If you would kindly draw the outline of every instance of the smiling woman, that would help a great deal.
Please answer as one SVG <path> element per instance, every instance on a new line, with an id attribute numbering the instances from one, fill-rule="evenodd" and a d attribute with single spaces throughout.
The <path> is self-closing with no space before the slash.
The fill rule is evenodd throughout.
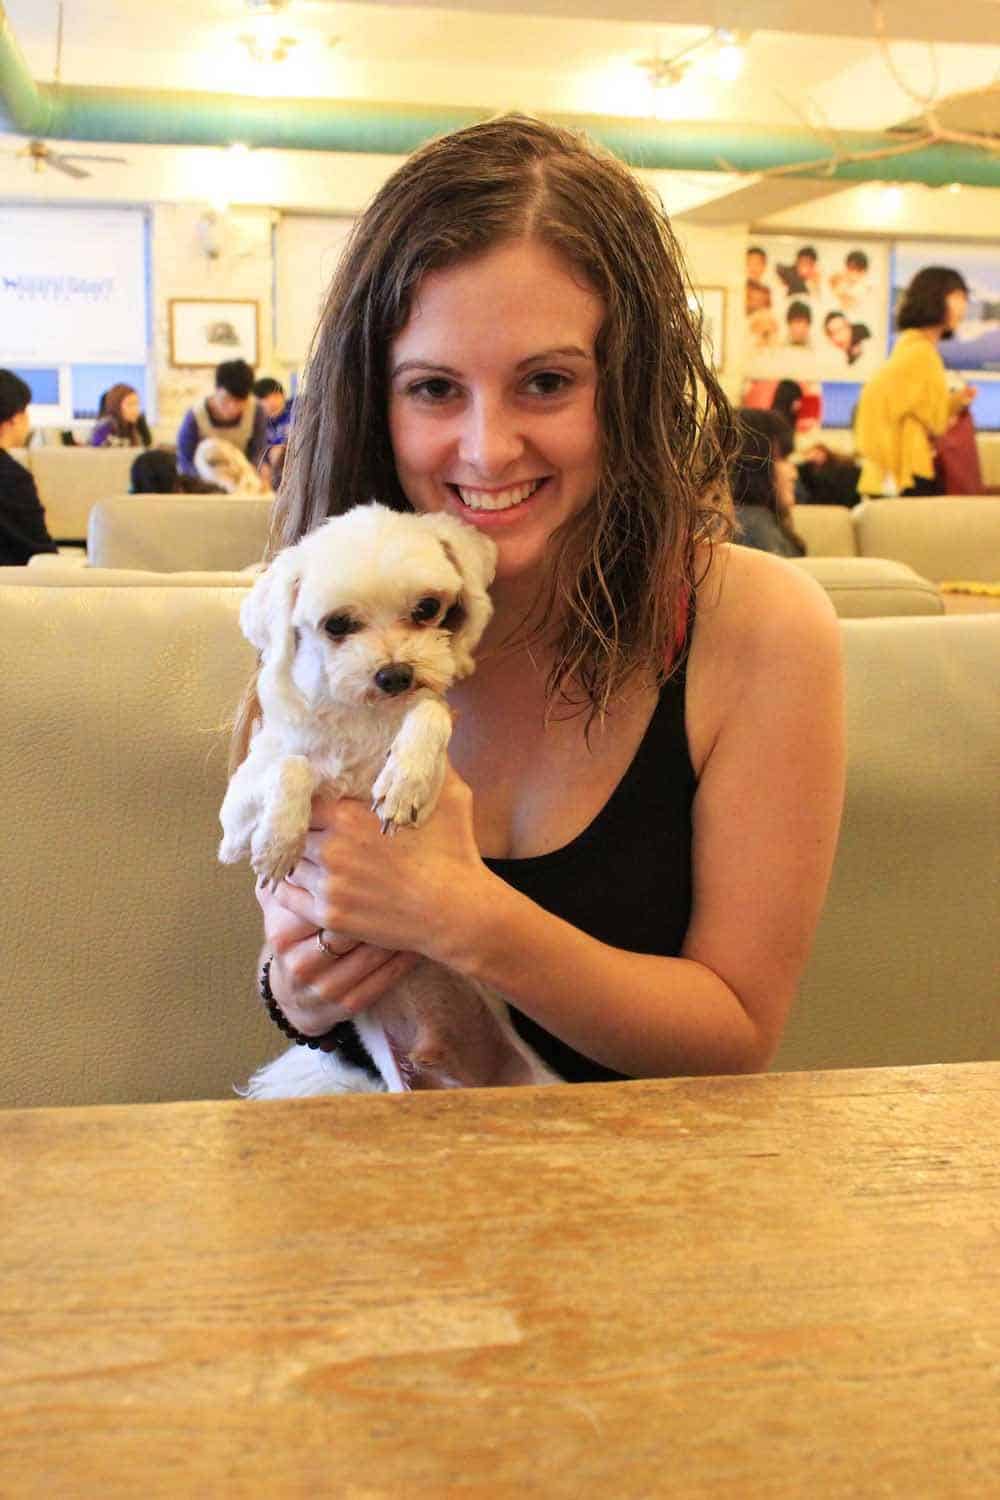
<path id="1" fill-rule="evenodd" d="M 579 136 L 512 115 L 432 141 L 395 172 L 357 223 L 323 311 L 276 508 L 272 555 L 334 516 L 375 501 L 460 523 L 496 543 L 497 571 L 476 671 L 449 688 L 451 762 L 436 809 L 422 826 L 385 841 L 366 806 L 320 791 L 303 853 L 275 892 L 261 887 L 269 1000 L 304 1037 L 319 1038 L 383 997 L 422 955 L 508 999 L 515 1028 L 549 1067 L 566 1080 L 762 1068 L 775 1049 L 811 939 L 832 859 L 842 791 L 841 698 L 836 617 L 818 586 L 771 558 L 730 547 L 725 465 L 734 440 L 729 409 L 702 351 L 679 252 L 663 212 L 620 163 Z M 242 761 L 260 709 L 251 683 L 234 740 L 234 765 Z M 746 767 L 755 767 L 754 797 L 746 797 Z"/>

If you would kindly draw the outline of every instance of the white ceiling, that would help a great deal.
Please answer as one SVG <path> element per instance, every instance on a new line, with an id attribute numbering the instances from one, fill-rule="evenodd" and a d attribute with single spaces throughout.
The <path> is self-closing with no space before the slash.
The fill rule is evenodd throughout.
<path id="1" fill-rule="evenodd" d="M 878 129 L 914 114 L 914 101 L 899 89 L 882 60 L 875 40 L 870 0 L 843 0 L 825 7 L 812 0 L 465 0 L 434 8 L 399 0 L 354 5 L 337 0 L 290 0 L 274 29 L 298 42 L 285 63 L 253 64 L 238 38 L 268 24 L 249 14 L 242 0 L 172 0 L 160 6 L 129 0 L 65 0 L 61 81 L 74 84 L 226 91 L 308 97 L 353 97 L 413 103 L 617 114 L 649 114 L 651 93 L 639 63 L 654 56 L 670 57 L 721 24 L 751 32 L 743 78 L 730 85 L 713 75 L 711 49 L 704 49 L 676 94 L 661 104 L 670 118 L 796 126 L 830 119 L 841 128 Z M 941 94 L 970 89 L 1000 80 L 1000 0 L 883 0 L 897 71 L 920 93 L 937 74 Z M 58 0 L 6 0 L 6 10 L 34 78 L 54 78 Z M 937 44 L 904 39 L 919 34 Z"/>
<path id="2" fill-rule="evenodd" d="M 354 98 L 424 105 L 648 116 L 655 106 L 644 60 L 672 57 L 723 24 L 749 33 L 744 74 L 733 84 L 715 75 L 713 48 L 700 48 L 682 85 L 655 103 L 660 118 L 813 129 L 819 157 L 826 154 L 832 129 L 882 130 L 919 114 L 918 96 L 933 90 L 941 97 L 1000 83 L 1000 0 L 882 0 L 891 45 L 891 70 L 876 41 L 871 0 L 840 0 L 824 7 L 815 0 L 457 0 L 436 9 L 405 0 L 352 4 L 336 0 L 291 0 L 271 29 L 297 40 L 285 63 L 253 64 L 239 38 L 269 24 L 249 13 L 243 0 L 64 0 L 60 81 L 69 84 L 247 93 L 264 96 Z M 56 74 L 58 0 L 3 0 L 15 35 L 34 78 L 50 82 Z M 698 202 L 740 190 L 739 218 L 756 217 L 746 178 L 737 183 L 709 180 L 692 195 Z M 977 101 L 977 127 L 1000 128 L 1000 90 Z M 816 196 L 816 185 L 801 184 L 805 196 Z"/>

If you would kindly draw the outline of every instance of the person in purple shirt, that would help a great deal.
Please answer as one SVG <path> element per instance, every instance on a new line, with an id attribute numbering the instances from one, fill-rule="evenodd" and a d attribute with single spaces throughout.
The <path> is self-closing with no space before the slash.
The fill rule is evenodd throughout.
<path id="1" fill-rule="evenodd" d="M 267 411 L 252 395 L 253 369 L 243 360 L 223 361 L 215 370 L 215 388 L 212 394 L 189 409 L 182 420 L 177 437 L 177 468 L 184 475 L 195 476 L 194 456 L 199 443 L 207 438 L 213 438 L 233 444 L 256 466 L 267 449 Z"/>

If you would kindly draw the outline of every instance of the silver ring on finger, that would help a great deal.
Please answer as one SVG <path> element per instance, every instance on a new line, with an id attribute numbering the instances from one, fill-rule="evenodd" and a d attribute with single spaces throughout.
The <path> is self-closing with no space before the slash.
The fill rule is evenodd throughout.
<path id="1" fill-rule="evenodd" d="M 321 930 L 316 935 L 318 945 L 321 951 L 328 957 L 336 960 L 342 956 L 324 940 L 323 931 Z"/>

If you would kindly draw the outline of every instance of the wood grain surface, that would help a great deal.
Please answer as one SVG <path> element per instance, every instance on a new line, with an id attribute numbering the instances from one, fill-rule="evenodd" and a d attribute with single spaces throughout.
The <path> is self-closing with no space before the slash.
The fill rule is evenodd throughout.
<path id="1" fill-rule="evenodd" d="M 1000 1064 L 252 1104 L 238 1101 L 0 1113 L 0 1493 L 5 1497 L 415 1497 L 820 1497 L 996 1497 L 1000 1491 Z"/>

